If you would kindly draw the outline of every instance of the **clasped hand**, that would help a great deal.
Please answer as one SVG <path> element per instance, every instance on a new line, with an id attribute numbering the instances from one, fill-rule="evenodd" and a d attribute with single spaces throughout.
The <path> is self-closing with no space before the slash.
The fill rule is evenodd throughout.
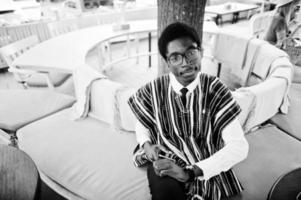
<path id="1" fill-rule="evenodd" d="M 159 159 L 153 162 L 153 164 L 154 170 L 156 174 L 157 175 L 161 177 L 165 176 L 169 176 L 181 182 L 185 182 L 189 179 L 189 175 L 179 166 L 172 161 L 173 160 L 165 159 Z"/>
<path id="2" fill-rule="evenodd" d="M 186 182 L 189 178 L 188 174 L 179 166 L 172 160 L 164 158 L 164 159 L 159 158 L 159 152 L 162 151 L 167 151 L 163 146 L 159 145 L 153 145 L 148 142 L 144 144 L 144 149 L 146 154 L 149 159 L 153 161 L 153 164 L 154 170 L 156 174 L 157 175 L 161 177 L 165 176 L 169 176 L 181 182 Z"/>

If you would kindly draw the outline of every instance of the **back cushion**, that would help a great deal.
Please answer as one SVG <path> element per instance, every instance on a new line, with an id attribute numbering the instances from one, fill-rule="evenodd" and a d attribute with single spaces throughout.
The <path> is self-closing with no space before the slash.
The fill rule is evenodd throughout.
<path id="1" fill-rule="evenodd" d="M 279 57 L 281 58 L 277 58 L 272 64 L 269 71 L 268 76 L 269 77 L 277 77 L 281 78 L 286 79 L 288 83 L 291 83 L 292 81 L 293 76 L 294 72 L 294 68 L 288 57 Z"/>
<path id="2" fill-rule="evenodd" d="M 118 90 L 116 96 L 117 94 L 117 100 L 119 108 L 120 124 L 119 123 L 120 128 L 121 128 L 127 131 L 133 131 L 135 130 L 136 118 L 133 113 L 128 104 L 128 100 L 130 96 L 134 94 L 136 91 L 136 89 L 130 88 L 126 88 L 122 90 Z"/>
<path id="3" fill-rule="evenodd" d="M 256 126 L 264 122 L 270 118 L 278 112 L 281 105 L 285 96 L 286 91 L 287 87 L 287 83 L 285 79 L 279 78 L 269 78 L 261 83 L 250 87 L 246 87 L 246 90 L 250 91 L 252 93 L 256 96 L 256 104 L 254 110 L 253 116 L 248 122 L 248 126 L 251 128 Z"/>
<path id="4" fill-rule="evenodd" d="M 248 120 L 251 116 L 255 106 L 255 97 L 251 92 L 241 89 L 233 92 L 232 93 L 232 94 L 234 98 L 240 106 L 242 110 L 238 117 L 239 120 L 245 132 L 247 132 L 249 128 L 247 127 Z"/>
<path id="5" fill-rule="evenodd" d="M 122 85 L 116 82 L 111 81 L 107 79 L 96 80 L 92 85 L 91 90 L 90 111 L 89 115 L 97 119 L 110 124 L 113 124 L 114 122 L 116 112 L 114 111 L 116 110 L 115 105 L 115 94 L 118 89 L 122 87 Z"/>

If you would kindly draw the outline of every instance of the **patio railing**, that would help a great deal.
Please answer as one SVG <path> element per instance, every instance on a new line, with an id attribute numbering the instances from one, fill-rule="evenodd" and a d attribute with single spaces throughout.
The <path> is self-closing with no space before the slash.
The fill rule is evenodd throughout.
<path id="1" fill-rule="evenodd" d="M 140 57 L 145 56 L 149 56 L 148 65 L 150 68 L 152 65 L 151 60 L 151 56 L 157 54 L 157 48 L 152 47 L 152 39 L 157 37 L 157 29 L 152 29 L 148 30 L 146 29 L 142 31 L 132 32 L 123 33 L 117 36 L 110 37 L 97 44 L 95 48 L 97 49 L 97 56 L 99 64 L 99 71 L 105 71 L 109 69 L 114 65 L 120 62 L 130 59 L 136 58 L 137 65 Z M 118 43 L 122 45 L 123 51 L 121 56 L 117 56 L 117 58 L 113 57 L 112 53 L 111 46 Z M 141 52 L 140 43 L 143 40 L 147 40 L 147 47 L 146 51 Z"/>

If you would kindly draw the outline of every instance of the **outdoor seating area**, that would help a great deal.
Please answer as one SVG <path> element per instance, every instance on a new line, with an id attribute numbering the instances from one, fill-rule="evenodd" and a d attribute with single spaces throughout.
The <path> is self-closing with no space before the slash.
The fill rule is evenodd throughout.
<path id="1" fill-rule="evenodd" d="M 64 199 L 92 200 L 96 199 L 117 200 L 151 200 L 151 195 L 145 168 L 136 168 L 133 162 L 133 151 L 137 144 L 135 133 L 136 119 L 127 102 L 129 98 L 138 88 L 157 77 L 158 73 L 158 36 L 157 7 L 131 9 L 127 11 L 101 14 L 85 13 L 75 18 L 53 21 L 43 21 L 18 25 L 0 27 L 0 70 L 0 79 L 9 77 L 16 87 L 10 87 L 10 83 L 0 80 L 0 156 L 17 149 L 21 151 L 20 156 L 31 170 L 32 183 L 28 189 L 29 199 L 33 199 L 39 180 Z M 265 200 L 274 195 L 273 190 L 278 180 L 286 174 L 301 167 L 301 127 L 298 123 L 301 99 L 301 66 L 295 65 L 287 53 L 262 39 L 274 11 L 264 11 L 265 4 L 259 4 L 258 1 L 248 4 L 243 0 L 232 3 L 223 2 L 217 5 L 213 0 L 206 9 L 208 20 L 203 22 L 203 45 L 202 72 L 217 77 L 230 88 L 232 95 L 243 111 L 237 116 L 249 145 L 248 157 L 233 168 L 244 189 L 238 200 Z M 7 191 L 7 184 L 3 189 L 0 183 L 0 191 Z M 230 12 L 226 5 L 232 5 Z M 25 195 L 23 190 L 17 195 Z M 22 186 L 16 185 L 15 191 Z"/>
<path id="2" fill-rule="evenodd" d="M 135 121 L 126 102 L 128 97 L 134 92 L 136 88 L 129 88 L 119 83 L 111 81 L 110 78 L 88 66 L 89 65 L 79 66 L 78 72 L 74 74 L 74 80 L 90 80 L 82 85 L 76 84 L 76 94 L 88 94 L 84 91 L 91 91 L 90 98 L 77 97 L 78 101 L 74 104 L 73 108 L 63 110 L 55 114 L 30 124 L 18 130 L 17 134 L 19 142 L 19 147 L 30 155 L 40 169 L 44 181 L 66 197 L 72 199 L 80 198 L 87 199 L 101 198 L 116 199 L 148 199 L 149 194 L 145 172 L 135 169 L 131 162 L 126 162 L 127 159 L 131 160 L 132 149 L 135 145 L 134 127 Z M 301 145 L 298 140 L 294 139 L 285 132 L 272 126 L 265 126 L 254 132 L 253 128 L 261 124 L 277 113 L 280 108 L 286 109 L 287 91 L 291 82 L 292 66 L 287 58 L 283 59 L 280 55 L 279 61 L 261 73 L 265 75 L 262 82 L 252 86 L 249 80 L 244 87 L 233 92 L 243 110 L 239 118 L 246 131 L 247 137 L 250 144 L 250 157 L 234 168 L 245 187 L 244 195 L 245 199 L 265 199 L 272 185 L 281 174 L 300 164 L 301 160 L 293 154 Z M 262 45 L 261 51 L 266 52 L 273 50 L 277 53 L 278 49 L 257 39 L 252 39 L 249 48 L 258 45 Z M 271 155 L 275 148 L 281 150 L 281 154 L 288 159 L 284 166 L 279 164 L 279 153 L 274 159 Z M 227 52 L 217 52 L 214 57 L 224 54 L 222 64 L 234 67 L 233 63 L 227 62 L 226 55 L 233 56 Z M 261 168 L 264 163 L 279 166 L 269 173 Z M 246 63 L 250 63 L 255 59 L 260 59 L 260 57 L 254 58 L 255 53 L 250 49 L 247 56 Z M 246 64 L 245 68 L 248 72 L 240 72 L 249 74 L 249 70 L 258 73 L 256 65 L 252 68 Z M 219 33 L 219 38 L 238 38 L 227 34 Z M 111 166 L 117 166 L 120 161 L 127 164 L 120 168 L 111 169 Z M 274 103 L 262 101 L 268 97 L 274 99 Z M 105 176 L 111 174 L 123 174 L 122 178 L 118 176 Z M 79 166 L 74 169 L 70 171 L 70 166 Z M 260 181 L 255 179 L 257 177 L 265 177 Z M 102 187 L 106 185 L 112 185 L 114 182 L 114 187 Z M 69 147 L 62 152 L 67 142 Z M 116 147 L 110 142 L 121 144 Z M 105 149 L 110 149 L 110 154 L 106 153 Z M 291 149 L 285 147 L 289 142 Z M 51 162 L 43 158 L 46 157 L 50 158 Z M 220 45 L 224 42 L 217 40 Z M 136 192 L 129 192 L 132 188 Z M 259 151 L 262 157 L 258 158 Z M 77 148 L 81 146 L 87 148 Z M 111 173 L 106 173 L 109 169 Z M 89 175 L 93 171 L 93 176 Z M 116 159 L 112 160 L 113 155 Z M 42 154 L 38 152 L 46 152 Z"/>

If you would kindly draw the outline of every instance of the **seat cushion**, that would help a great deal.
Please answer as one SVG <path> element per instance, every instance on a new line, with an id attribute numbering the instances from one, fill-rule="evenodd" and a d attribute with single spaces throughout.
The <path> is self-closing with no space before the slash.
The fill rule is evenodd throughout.
<path id="1" fill-rule="evenodd" d="M 122 88 L 122 85 L 116 82 L 114 82 L 110 80 L 105 79 L 101 79 L 93 82 L 91 89 L 90 106 L 90 110 L 89 115 L 93 116 L 93 117 L 110 124 L 114 125 L 115 120 L 118 115 L 116 108 L 116 91 L 117 91 Z"/>
<path id="2" fill-rule="evenodd" d="M 301 125 L 300 120 L 301 102 L 301 98 L 291 98 L 290 106 L 288 112 L 288 114 L 277 114 L 273 117 L 270 120 L 272 124 L 274 124 L 280 129 L 290 135 L 301 141 Z"/>
<path id="3" fill-rule="evenodd" d="M 251 111 L 252 113 L 248 121 L 246 126 L 248 127 L 247 130 L 249 130 L 252 128 L 261 124 L 269 119 L 277 113 L 278 113 L 280 108 L 281 108 L 285 98 L 286 90 L 287 86 L 287 82 L 285 79 L 279 78 L 274 78 L 274 77 L 266 80 L 259 84 L 249 87 L 243 88 L 246 90 L 254 94 L 256 99 L 254 109 Z M 272 99 L 270 101 L 266 100 L 268 99 Z"/>
<path id="4" fill-rule="evenodd" d="M 293 83 L 291 86 L 289 94 L 290 99 L 291 98 L 296 98 L 301 99 L 301 83 Z"/>
<path id="5" fill-rule="evenodd" d="M 118 111 L 119 112 L 118 115 L 120 118 L 120 122 L 119 126 L 122 130 L 131 131 L 135 131 L 135 127 L 137 120 L 136 116 L 133 113 L 128 103 L 128 99 L 136 92 L 136 89 L 132 88 L 125 88 L 125 89 L 117 91 L 116 95 L 117 99 Z"/>
<path id="6" fill-rule="evenodd" d="M 295 64 L 294 69 L 293 83 L 297 83 L 301 84 L 301 66 L 296 66 Z"/>
<path id="7" fill-rule="evenodd" d="M 254 94 L 246 90 L 240 89 L 242 90 L 237 90 L 232 92 L 232 94 L 234 98 L 237 102 L 242 110 L 238 117 L 239 121 L 243 128 L 246 134 L 249 131 L 247 130 L 251 128 L 249 127 L 248 126 L 248 120 L 251 118 L 252 114 L 253 109 L 254 111 L 255 105 L 255 100 L 256 102 L 255 96 Z"/>
<path id="8" fill-rule="evenodd" d="M 58 111 L 70 106 L 74 103 L 75 99 L 69 96 L 47 90 L 48 91 L 36 90 L 0 90 L 0 128 L 6 130 L 11 131 L 15 131 L 20 128 L 27 124 Z"/>
<path id="9" fill-rule="evenodd" d="M 149 189 L 145 170 L 135 167 L 132 160 L 132 152 L 136 145 L 135 135 L 126 133 L 122 134 L 114 131 L 109 125 L 92 118 L 87 118 L 83 120 L 75 121 L 71 119 L 72 114 L 70 108 L 40 120 L 18 130 L 17 135 L 19 139 L 19 147 L 31 156 L 38 167 L 41 171 L 54 181 L 70 191 L 83 198 L 89 200 L 93 199 L 97 200 L 101 199 L 110 200 L 145 200 L 150 199 Z"/>
<path id="10" fill-rule="evenodd" d="M 28 86 L 33 87 L 47 87 L 48 85 L 47 83 L 45 74 L 39 73 L 35 73 L 37 74 L 33 74 L 30 78 L 26 79 L 26 82 Z M 70 77 L 70 74 L 60 73 L 54 72 L 50 72 L 49 75 L 50 80 L 54 87 L 56 87 L 60 85 L 66 80 Z"/>
<path id="11" fill-rule="evenodd" d="M 141 169 L 135 168 L 132 162 L 132 150 L 136 145 L 135 134 L 120 134 L 111 129 L 109 125 L 101 122 L 92 118 L 88 118 L 78 121 L 72 121 L 70 108 L 53 115 L 30 124 L 23 128 L 17 131 L 17 135 L 19 139 L 19 147 L 31 156 L 40 170 L 57 183 L 79 196 L 85 199 L 127 200 L 139 200 L 150 199 L 149 190 L 145 170 Z M 278 129 L 274 127 L 267 127 L 251 133 L 246 136 L 250 146 L 248 158 L 233 168 L 244 187 L 243 195 L 244 199 L 257 200 L 266 199 L 269 191 L 275 181 L 284 173 L 293 169 L 298 166 L 301 166 L 301 143 Z"/>
<path id="12" fill-rule="evenodd" d="M 234 167 L 235 172 L 244 187 L 242 194 L 244 200 L 266 200 L 271 187 L 278 178 L 285 173 L 301 166 L 301 143 L 297 140 L 278 129 L 276 127 L 270 126 L 258 130 L 247 135 L 246 137 L 249 143 L 249 153 L 247 159 L 246 159 Z"/>

